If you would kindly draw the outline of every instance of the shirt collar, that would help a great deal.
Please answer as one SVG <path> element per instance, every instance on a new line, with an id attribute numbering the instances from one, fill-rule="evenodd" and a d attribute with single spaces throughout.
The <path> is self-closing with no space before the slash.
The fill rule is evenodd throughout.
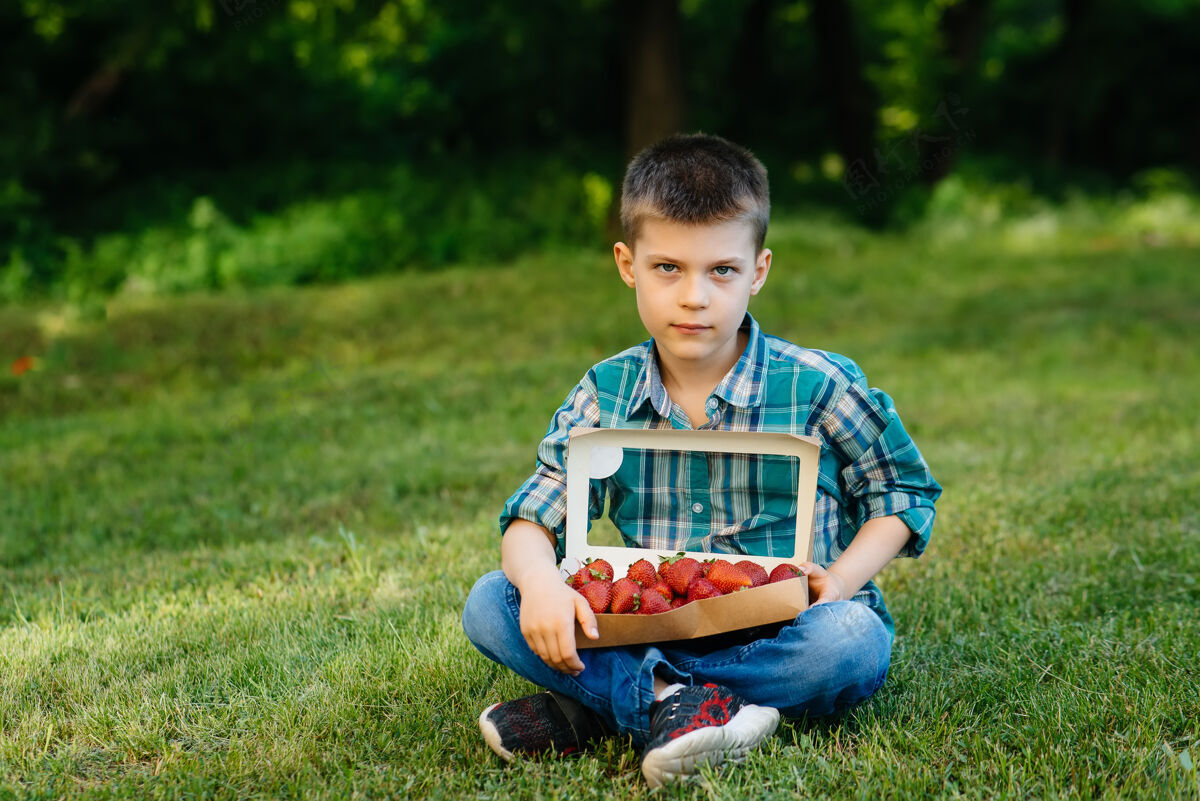
<path id="1" fill-rule="evenodd" d="M 713 395 L 734 406 L 749 408 L 759 405 L 763 396 L 767 371 L 767 344 L 756 320 L 747 312 L 738 330 L 748 330 L 747 346 L 735 364 L 713 391 Z M 659 415 L 665 418 L 669 417 L 671 403 L 662 382 L 654 340 L 644 343 L 646 356 L 632 389 L 625 416 L 628 421 L 648 400 Z"/>

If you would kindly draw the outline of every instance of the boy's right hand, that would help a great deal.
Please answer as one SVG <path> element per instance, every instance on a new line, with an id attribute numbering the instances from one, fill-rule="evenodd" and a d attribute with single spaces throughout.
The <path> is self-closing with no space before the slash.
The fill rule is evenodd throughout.
<path id="1" fill-rule="evenodd" d="M 522 596 L 519 617 L 520 629 L 531 650 L 551 667 L 561 672 L 577 675 L 585 668 L 575 648 L 575 622 L 577 618 L 589 639 L 599 638 L 595 616 L 585 598 L 565 583 L 558 570 L 554 534 L 540 525 L 517 518 L 508 527 L 501 543 L 502 566 L 506 575 Z"/>
<path id="2" fill-rule="evenodd" d="M 547 664 L 556 670 L 576 676 L 585 668 L 579 657 L 575 643 L 575 619 L 590 639 L 598 638 L 596 618 L 586 599 L 564 582 L 555 571 L 552 579 L 548 576 L 528 583 L 533 586 L 521 587 L 520 629 L 530 648 Z"/>

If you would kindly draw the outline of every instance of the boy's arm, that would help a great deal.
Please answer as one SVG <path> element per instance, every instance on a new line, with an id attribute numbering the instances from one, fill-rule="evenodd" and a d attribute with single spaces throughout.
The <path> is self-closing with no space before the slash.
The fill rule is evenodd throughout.
<path id="1" fill-rule="evenodd" d="M 588 637 L 595 640 L 598 636 L 595 616 L 585 598 L 565 583 L 559 575 L 555 550 L 556 536 L 542 526 L 523 519 L 514 519 L 507 528 L 501 543 L 502 568 L 509 581 L 519 590 L 521 601 L 519 617 L 521 631 L 531 650 L 550 666 L 562 672 L 578 675 L 584 668 L 575 648 L 574 623 L 577 618 Z"/>
<path id="2" fill-rule="evenodd" d="M 896 555 L 916 557 L 923 552 L 931 534 L 935 513 L 934 504 L 943 491 L 898 417 L 892 399 L 881 390 L 869 388 L 861 371 L 854 365 L 854 380 L 824 414 L 821 425 L 825 440 L 843 464 L 838 478 L 848 501 L 853 504 L 852 522 L 858 527 L 847 547 L 827 569 L 812 563 L 804 563 L 803 570 L 809 577 L 811 590 L 819 603 L 850 598 Z"/>
<path id="3" fill-rule="evenodd" d="M 562 581 L 556 564 L 564 545 L 566 502 L 566 455 L 570 431 L 577 426 L 598 426 L 599 409 L 593 370 L 589 370 L 555 414 L 538 448 L 537 468 L 534 473 L 507 501 L 500 517 L 502 570 L 521 596 L 519 620 L 522 633 L 531 650 L 550 666 L 562 672 L 576 674 L 584 668 L 576 650 L 574 625 L 576 618 L 592 639 L 597 638 L 595 617 L 585 599 Z M 590 485 L 589 512 L 594 519 L 603 507 L 603 485 L 593 480 Z"/>
<path id="4" fill-rule="evenodd" d="M 500 531 L 505 534 L 509 526 L 522 520 L 533 523 L 540 529 L 553 535 L 551 542 L 560 558 L 565 548 L 566 484 L 566 458 L 571 429 L 578 427 L 597 427 L 601 419 L 592 370 L 581 381 L 571 392 L 553 417 L 537 450 L 537 466 L 535 472 L 507 501 L 499 519 Z M 589 483 L 589 514 L 592 519 L 599 517 L 603 509 L 604 482 L 594 480 Z"/>
<path id="5" fill-rule="evenodd" d="M 849 599 L 898 554 L 912 534 L 907 524 L 895 515 L 871 518 L 862 526 L 850 544 L 827 570 L 811 561 L 800 564 L 801 572 L 808 577 L 814 605 L 827 602 Z"/>

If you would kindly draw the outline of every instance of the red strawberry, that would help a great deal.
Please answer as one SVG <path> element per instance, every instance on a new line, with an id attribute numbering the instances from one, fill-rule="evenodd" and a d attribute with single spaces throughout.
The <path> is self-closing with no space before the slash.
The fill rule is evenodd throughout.
<path id="1" fill-rule="evenodd" d="M 700 563 L 692 557 L 687 557 L 681 553 L 674 557 L 666 558 L 660 566 L 660 572 L 663 578 L 676 594 L 682 595 L 686 593 L 688 587 L 695 578 L 701 575 L 702 568 Z"/>
<path id="2" fill-rule="evenodd" d="M 637 614 L 656 614 L 670 610 L 670 603 L 658 593 L 652 592 L 644 592 L 641 597 L 641 603 L 637 610 Z"/>
<path id="3" fill-rule="evenodd" d="M 600 573 L 605 580 L 613 581 L 614 577 L 614 570 L 610 562 L 604 559 L 597 559 L 585 561 L 585 566 L 595 573 Z"/>
<path id="4" fill-rule="evenodd" d="M 798 577 L 801 574 L 799 568 L 789 563 L 785 563 L 779 565 L 771 571 L 769 578 L 769 583 L 774 583 L 781 581 Z"/>
<path id="5" fill-rule="evenodd" d="M 670 602 L 670 608 L 675 609 L 688 603 L 689 599 L 683 596 L 677 596 Z"/>
<path id="6" fill-rule="evenodd" d="M 612 599 L 612 583 L 604 580 L 594 580 L 583 586 L 579 591 L 588 602 L 593 612 L 600 613 L 606 612 Z"/>
<path id="7" fill-rule="evenodd" d="M 660 579 L 650 588 L 660 594 L 669 602 L 674 598 L 674 593 L 671 587 L 665 582 Z"/>
<path id="8" fill-rule="evenodd" d="M 641 559 L 629 566 L 626 576 L 637 582 L 644 587 L 651 587 L 657 582 L 658 578 L 657 572 L 653 565 L 646 559 Z"/>
<path id="9" fill-rule="evenodd" d="M 751 585 L 751 579 L 744 573 L 726 560 L 716 559 L 706 578 L 710 581 L 724 594 L 728 594 Z"/>
<path id="10" fill-rule="evenodd" d="M 734 567 L 738 568 L 751 579 L 751 587 L 757 587 L 765 585 L 769 582 L 768 574 L 763 567 L 749 560 L 743 560 L 734 564 Z"/>
<path id="11" fill-rule="evenodd" d="M 630 578 L 625 577 L 614 582 L 612 590 L 611 612 L 619 614 L 625 614 L 634 612 L 639 603 L 642 587 Z"/>
<path id="12" fill-rule="evenodd" d="M 587 566 L 579 568 L 576 572 L 566 579 L 566 583 L 574 589 L 579 590 L 585 585 L 591 582 L 595 578 Z"/>
<path id="13" fill-rule="evenodd" d="M 706 578 L 702 577 L 698 577 L 691 585 L 688 590 L 687 601 L 692 601 L 715 597 L 722 595 L 721 591 L 710 581 Z"/>

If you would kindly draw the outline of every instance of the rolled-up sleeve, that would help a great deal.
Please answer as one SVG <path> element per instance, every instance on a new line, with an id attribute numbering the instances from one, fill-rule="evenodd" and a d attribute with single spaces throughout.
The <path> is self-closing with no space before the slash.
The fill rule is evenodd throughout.
<path id="1" fill-rule="evenodd" d="M 524 519 L 541 525 L 557 537 L 556 551 L 560 559 L 565 551 L 566 475 L 567 445 L 571 429 L 577 427 L 596 427 L 599 422 L 599 409 L 593 373 L 589 371 L 582 381 L 574 388 L 554 415 L 538 447 L 535 471 L 507 501 L 499 518 L 500 531 L 502 535 L 514 519 Z M 598 517 L 603 509 L 604 482 L 592 480 L 590 486 L 589 510 L 591 519 Z"/>
<path id="2" fill-rule="evenodd" d="M 860 372 L 828 408 L 820 426 L 825 439 L 842 463 L 838 482 L 847 502 L 846 509 L 856 532 L 869 519 L 896 514 L 913 533 L 901 550 L 899 556 L 918 557 L 925 549 L 931 536 L 935 514 L 935 503 L 942 491 L 917 447 L 903 426 L 890 396 L 881 390 L 867 387 L 865 379 Z"/>

